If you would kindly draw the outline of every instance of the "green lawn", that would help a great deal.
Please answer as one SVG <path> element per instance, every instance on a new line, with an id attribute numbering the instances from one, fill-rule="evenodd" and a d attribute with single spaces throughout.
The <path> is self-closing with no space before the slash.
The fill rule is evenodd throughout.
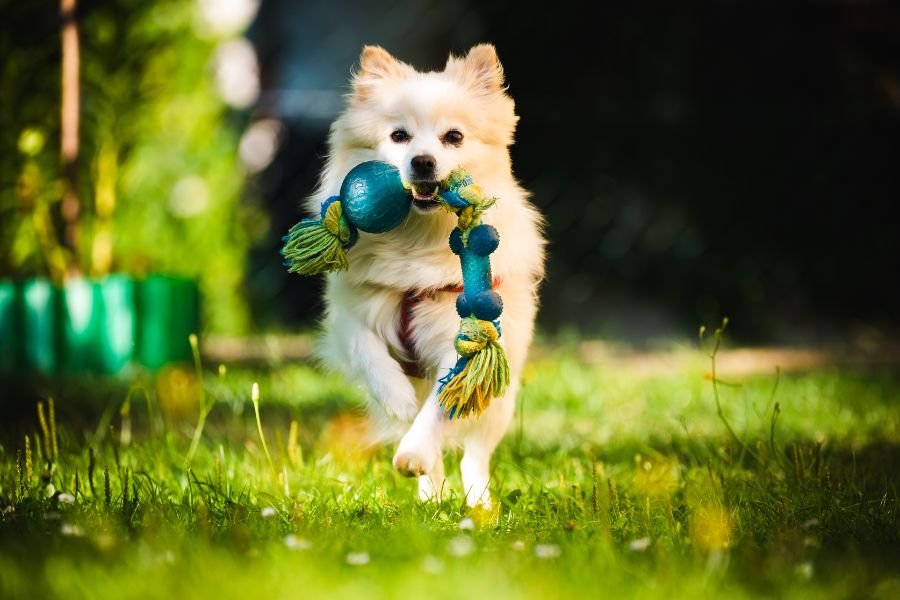
<path id="1" fill-rule="evenodd" d="M 168 371 L 156 383 L 143 376 L 131 387 L 98 381 L 40 384 L 54 393 L 55 412 L 43 401 L 44 426 L 24 393 L 5 393 L 1 401 L 10 417 L 0 429 L 0 598 L 427 597 L 719 597 L 900 598 L 900 538 L 898 490 L 900 467 L 900 379 L 889 371 L 825 367 L 798 373 L 718 374 L 721 406 L 734 437 L 717 413 L 709 359 L 696 349 L 678 348 L 665 355 L 669 368 L 655 371 L 627 368 L 620 362 L 586 361 L 574 346 L 565 344 L 536 353 L 526 375 L 520 414 L 494 459 L 493 493 L 498 510 L 470 514 L 452 489 L 440 505 L 417 502 L 414 482 L 397 476 L 390 467 L 391 448 L 355 448 L 359 392 L 300 363 L 206 370 L 202 380 L 210 413 L 188 470 L 185 466 L 198 420 L 191 406 L 201 390 L 190 369 Z M 260 417 L 270 461 L 259 435 L 250 392 L 254 380 L 261 385 Z M 451 484 L 459 485 L 456 454 L 447 455 Z M 110 397 L 114 407 L 97 410 Z"/>

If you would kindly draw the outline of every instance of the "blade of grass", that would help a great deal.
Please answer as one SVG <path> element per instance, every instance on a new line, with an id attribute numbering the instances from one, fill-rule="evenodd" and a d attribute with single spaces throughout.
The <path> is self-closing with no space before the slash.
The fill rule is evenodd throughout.
<path id="1" fill-rule="evenodd" d="M 195 371 L 199 386 L 200 392 L 200 411 L 197 424 L 195 428 L 190 447 L 185 460 L 185 466 L 189 468 L 198 448 L 199 444 L 207 418 L 215 403 L 214 400 L 208 400 L 203 383 L 201 362 L 197 335 L 192 333 L 189 337 L 189 341 L 191 346 Z"/>
<path id="2" fill-rule="evenodd" d="M 254 408 L 258 431 L 262 446 L 269 465 L 274 475 L 276 471 L 267 446 L 262 427 L 259 409 L 259 386 L 257 382 L 253 382 L 251 389 L 251 398 Z"/>

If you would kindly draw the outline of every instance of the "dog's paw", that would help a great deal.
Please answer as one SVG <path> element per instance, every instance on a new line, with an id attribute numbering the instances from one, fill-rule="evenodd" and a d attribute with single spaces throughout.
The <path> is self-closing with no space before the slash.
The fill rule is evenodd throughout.
<path id="1" fill-rule="evenodd" d="M 493 506 L 492 499 L 486 483 L 482 491 L 478 492 L 474 489 L 468 491 L 466 497 L 466 504 L 471 508 L 484 511 L 493 511 Z"/>
<path id="2" fill-rule="evenodd" d="M 422 476 L 430 472 L 434 463 L 429 463 L 428 457 L 414 452 L 406 451 L 398 451 L 395 455 L 392 463 L 395 469 L 403 475 L 407 477 Z"/>
<path id="3" fill-rule="evenodd" d="M 439 469 L 436 469 L 428 475 L 420 476 L 418 482 L 418 496 L 420 501 L 425 502 L 440 502 L 444 491 L 445 479 L 441 476 L 436 475 Z"/>
<path id="4" fill-rule="evenodd" d="M 431 447 L 428 443 L 417 443 L 411 440 L 406 435 L 401 442 L 392 462 L 395 469 L 405 476 L 410 477 L 428 475 L 433 471 L 436 463 L 440 458 L 440 452 Z"/>

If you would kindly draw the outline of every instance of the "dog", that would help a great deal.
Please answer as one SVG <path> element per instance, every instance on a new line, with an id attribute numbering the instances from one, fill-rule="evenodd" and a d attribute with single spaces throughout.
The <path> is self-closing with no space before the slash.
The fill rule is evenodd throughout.
<path id="1" fill-rule="evenodd" d="M 512 421 L 520 377 L 532 338 L 545 252 L 541 218 L 513 176 L 509 151 L 518 119 L 512 99 L 506 93 L 503 70 L 493 45 L 476 45 L 463 57 L 450 56 L 442 72 L 419 72 L 378 46 L 364 46 L 344 109 L 331 126 L 327 157 L 318 186 L 305 205 L 316 216 L 323 201 L 339 193 L 343 179 L 355 165 L 376 159 L 394 165 L 412 192 L 412 207 L 406 220 L 394 230 L 376 235 L 361 232 L 358 242 L 348 251 L 349 270 L 328 275 L 324 294 L 325 314 L 317 354 L 324 366 L 342 372 L 368 389 L 370 415 L 378 423 L 379 441 L 400 440 L 392 465 L 403 475 L 419 477 L 418 493 L 422 500 L 441 500 L 445 485 L 443 455 L 445 444 L 462 446 L 461 474 L 467 505 L 490 507 L 489 474 L 491 456 Z M 454 366 L 458 358 L 453 345 L 459 321 L 454 304 L 462 283 L 459 259 L 449 249 L 448 240 L 457 218 L 437 203 L 437 184 L 458 167 L 465 168 L 488 195 L 498 200 L 483 218 L 499 231 L 500 247 L 490 258 L 495 285 L 504 302 L 501 342 L 508 356 L 511 378 L 509 390 L 480 415 L 450 420 L 437 402 L 438 380 Z M 426 390 L 420 395 L 415 390 L 424 377 Z"/>

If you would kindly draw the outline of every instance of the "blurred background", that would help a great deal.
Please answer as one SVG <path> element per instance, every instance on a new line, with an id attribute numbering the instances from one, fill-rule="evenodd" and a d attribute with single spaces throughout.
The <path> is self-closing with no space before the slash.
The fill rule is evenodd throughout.
<path id="1" fill-rule="evenodd" d="M 541 13 L 514 2 L 379 0 L 362 4 L 329 0 L 77 0 L 70 13 L 49 2 L 2 0 L 0 91 L 0 279 L 19 281 L 35 277 L 180 275 L 199 280 L 204 333 L 233 335 L 309 330 L 321 312 L 320 281 L 287 274 L 280 261 L 281 236 L 300 218 L 299 203 L 313 188 L 325 154 L 328 125 L 338 113 L 362 44 L 377 44 L 422 70 L 441 69 L 449 52 L 461 54 L 479 41 L 496 44 L 521 119 L 513 156 L 515 171 L 548 221 L 549 260 L 539 324 L 546 335 L 568 332 L 638 343 L 692 337 L 700 324 L 731 317 L 732 333 L 744 343 L 876 345 L 892 339 L 900 324 L 898 207 L 900 180 L 900 8 L 883 1 L 599 3 L 588 13 L 581 2 L 557 2 Z M 67 25 L 77 31 L 77 149 L 65 149 L 63 62 Z"/>

